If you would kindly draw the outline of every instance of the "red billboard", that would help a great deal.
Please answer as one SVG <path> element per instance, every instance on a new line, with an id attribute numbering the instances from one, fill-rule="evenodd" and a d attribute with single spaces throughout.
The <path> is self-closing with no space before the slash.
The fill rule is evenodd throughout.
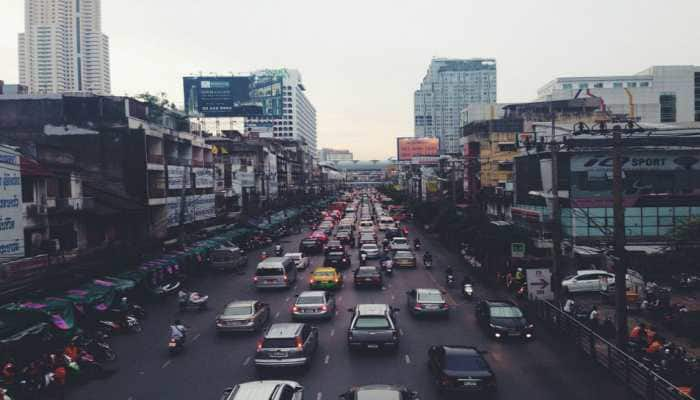
<path id="1" fill-rule="evenodd" d="M 434 157 L 439 156 L 439 138 L 431 137 L 418 138 L 410 137 L 399 137 L 397 140 L 397 157 L 399 161 L 411 161 L 413 157 L 430 156 Z"/>

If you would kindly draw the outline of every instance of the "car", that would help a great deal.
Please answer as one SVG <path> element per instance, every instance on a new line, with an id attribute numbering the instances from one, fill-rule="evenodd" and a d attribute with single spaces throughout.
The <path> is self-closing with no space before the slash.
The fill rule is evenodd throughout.
<path id="1" fill-rule="evenodd" d="M 440 316 L 449 317 L 449 312 L 450 308 L 442 292 L 438 289 L 422 288 L 418 288 L 406 292 L 407 294 L 407 304 L 409 312 L 415 316 L 439 315 Z"/>
<path id="2" fill-rule="evenodd" d="M 386 238 L 390 240 L 396 237 L 400 237 L 404 234 L 403 233 L 398 227 L 393 227 L 395 228 L 387 228 L 384 233 L 385 237 Z"/>
<path id="3" fill-rule="evenodd" d="M 295 381 L 272 380 L 260 380 L 246 383 L 241 383 L 231 388 L 225 389 L 220 400 L 249 400 L 254 399 L 277 400 L 303 400 L 303 386 Z"/>
<path id="4" fill-rule="evenodd" d="M 411 250 L 411 247 L 409 242 L 407 238 L 405 237 L 395 237 L 391 239 L 389 246 L 392 251 L 405 250 Z"/>
<path id="5" fill-rule="evenodd" d="M 324 249 L 324 253 L 327 254 L 330 252 L 339 252 L 337 251 L 344 252 L 345 248 L 342 243 L 338 240 L 329 240 Z"/>
<path id="6" fill-rule="evenodd" d="M 362 244 L 360 248 L 360 253 L 364 252 L 365 253 L 367 254 L 367 258 L 370 259 L 375 259 L 381 256 L 380 250 L 376 243 L 365 243 L 367 244 Z"/>
<path id="7" fill-rule="evenodd" d="M 483 300 L 478 303 L 476 309 L 476 316 L 479 323 L 488 333 L 489 337 L 497 339 L 512 337 L 524 339 L 530 339 L 534 338 L 534 325 L 528 322 L 520 308 L 510 301 L 505 301 Z"/>
<path id="8" fill-rule="evenodd" d="M 335 239 L 336 239 L 343 245 L 349 245 L 350 247 L 354 247 L 354 238 L 353 238 L 351 233 L 346 231 L 340 231 L 335 235 Z"/>
<path id="9" fill-rule="evenodd" d="M 300 252 L 298 253 L 285 253 L 284 256 L 285 257 L 291 258 L 294 262 L 296 266 L 297 270 L 305 270 L 309 265 L 309 258 L 304 256 L 304 252 Z"/>
<path id="10" fill-rule="evenodd" d="M 296 296 L 296 301 L 292 308 L 292 318 L 294 321 L 311 319 L 330 319 L 335 315 L 336 307 L 335 297 L 330 292 L 318 290 L 311 290 L 305 291 Z"/>
<path id="11" fill-rule="evenodd" d="M 261 329 L 266 325 L 270 318 L 270 305 L 256 300 L 243 300 L 229 303 L 225 306 L 223 311 L 216 319 L 215 325 L 217 333 L 232 332 L 248 332 L 257 331 Z"/>
<path id="12" fill-rule="evenodd" d="M 310 366 L 314 355 L 318 349 L 319 341 L 319 336 L 318 329 L 305 323 L 276 323 L 271 325 L 265 333 L 264 337 L 257 343 L 257 350 L 254 359 L 254 365 L 259 372 L 269 368 L 278 368 Z"/>
<path id="13" fill-rule="evenodd" d="M 328 253 L 327 253 L 324 259 L 324 266 L 331 267 L 341 270 L 347 269 L 351 267 L 351 260 L 349 255 L 343 251 L 333 251 Z"/>
<path id="14" fill-rule="evenodd" d="M 331 235 L 333 231 L 333 224 L 327 221 L 320 223 L 317 229 L 317 230 L 321 231 L 327 235 Z"/>
<path id="15" fill-rule="evenodd" d="M 432 345 L 428 351 L 428 366 L 440 392 L 479 392 L 488 394 L 496 391 L 496 384 L 495 375 L 480 351 L 474 347 L 451 345 Z"/>
<path id="16" fill-rule="evenodd" d="M 390 228 L 395 226 L 395 222 L 392 217 L 388 216 L 380 216 L 379 218 L 379 222 L 378 226 L 380 231 L 385 231 Z"/>
<path id="17" fill-rule="evenodd" d="M 339 396 L 341 400 L 362 400 L 366 399 L 379 400 L 419 400 L 418 393 L 410 390 L 405 387 L 396 385 L 391 385 L 375 384 L 377 385 L 355 386 Z"/>
<path id="18" fill-rule="evenodd" d="M 374 235 L 370 234 L 361 234 L 359 240 L 360 246 L 364 244 L 375 244 L 377 243 L 376 238 Z"/>
<path id="19" fill-rule="evenodd" d="M 399 343 L 399 331 L 394 316 L 399 309 L 393 308 L 386 304 L 359 304 L 347 310 L 352 313 L 352 317 L 347 336 L 348 345 L 350 349 L 398 349 Z"/>
<path id="20" fill-rule="evenodd" d="M 342 274 L 338 273 L 336 269 L 331 267 L 319 267 L 314 270 L 309 278 L 310 288 L 315 289 L 339 289 L 343 283 L 343 278 Z"/>
<path id="21" fill-rule="evenodd" d="M 362 266 L 354 270 L 353 282 L 356 287 L 365 286 L 382 287 L 383 283 L 382 275 L 376 266 Z"/>
<path id="22" fill-rule="evenodd" d="M 340 232 L 346 232 L 353 233 L 355 230 L 354 224 L 354 220 L 352 221 L 347 221 L 343 220 L 338 227 L 337 231 Z"/>
<path id="23" fill-rule="evenodd" d="M 323 251 L 323 246 L 322 242 L 318 239 L 309 237 L 301 240 L 299 246 L 299 252 L 305 255 L 310 255 L 319 253 Z"/>
<path id="24" fill-rule="evenodd" d="M 328 234 L 320 230 L 314 230 L 309 236 L 309 238 L 317 239 L 318 240 L 323 244 L 327 243 L 329 239 Z"/>
<path id="25" fill-rule="evenodd" d="M 613 283 L 615 279 L 614 274 L 603 270 L 579 270 L 574 274 L 564 278 L 561 285 L 565 292 L 571 293 L 582 292 L 599 292 L 605 289 L 606 284 L 604 282 L 606 279 L 608 284 Z M 639 288 L 644 286 L 644 281 L 642 275 L 633 270 L 629 270 L 626 276 L 626 284 L 628 289 L 636 287 Z"/>
<path id="26" fill-rule="evenodd" d="M 396 267 L 408 267 L 415 268 L 417 265 L 415 256 L 412 251 L 408 250 L 396 250 L 392 258 L 393 264 Z"/>

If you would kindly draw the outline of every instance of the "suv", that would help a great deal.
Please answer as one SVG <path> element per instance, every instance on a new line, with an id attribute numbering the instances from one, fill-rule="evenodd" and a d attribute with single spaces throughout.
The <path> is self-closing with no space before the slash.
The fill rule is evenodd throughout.
<path id="1" fill-rule="evenodd" d="M 393 308 L 386 304 L 359 304 L 355 307 L 347 310 L 353 314 L 348 331 L 347 339 L 350 349 L 360 348 L 369 349 L 382 349 L 387 348 L 398 349 L 399 341 L 399 334 L 394 315 L 399 309 Z"/>
<path id="2" fill-rule="evenodd" d="M 307 324 L 301 323 L 276 323 L 271 325 L 264 335 L 263 339 L 258 342 L 254 362 L 256 369 L 261 370 L 266 368 L 310 366 L 312 358 L 318 348 L 319 336 L 318 329 Z"/>
<path id="3" fill-rule="evenodd" d="M 221 396 L 220 400 L 246 400 L 255 399 L 278 400 L 303 400 L 303 388 L 298 382 L 290 381 L 267 380 L 265 381 L 258 381 L 243 383 L 237 385 L 231 388 L 227 388 Z"/>
<path id="4" fill-rule="evenodd" d="M 488 331 L 490 337 L 498 339 L 509 337 L 513 337 L 527 339 L 532 339 L 534 335 L 534 326 L 527 321 L 522 312 L 515 304 L 509 301 L 481 301 L 476 308 L 476 317 L 481 326 Z"/>
<path id="5" fill-rule="evenodd" d="M 323 250 L 323 245 L 320 240 L 313 238 L 306 238 L 302 239 L 299 245 L 299 252 L 306 255 L 319 253 Z"/>
<path id="6" fill-rule="evenodd" d="M 411 247 L 409 243 L 407 238 L 403 237 L 396 237 L 392 238 L 389 245 L 391 250 L 394 251 L 402 250 L 406 250 L 410 251 Z"/>

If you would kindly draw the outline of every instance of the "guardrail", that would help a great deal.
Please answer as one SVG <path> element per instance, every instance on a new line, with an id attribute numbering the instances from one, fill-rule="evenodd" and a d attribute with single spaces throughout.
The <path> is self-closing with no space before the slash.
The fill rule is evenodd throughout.
<path id="1" fill-rule="evenodd" d="M 630 390 L 644 399 L 651 400 L 689 400 L 694 399 L 676 386 L 650 369 L 644 364 L 628 354 L 571 316 L 563 312 L 560 308 L 548 301 L 535 301 L 530 303 L 530 307 L 545 326 L 554 331 L 573 344 L 589 358 L 598 364 L 608 369 L 611 374 L 623 382 Z"/>

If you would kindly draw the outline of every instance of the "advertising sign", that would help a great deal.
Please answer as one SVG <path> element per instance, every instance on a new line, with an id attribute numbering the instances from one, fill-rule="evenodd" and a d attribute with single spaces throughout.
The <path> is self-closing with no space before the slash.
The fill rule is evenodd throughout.
<path id="1" fill-rule="evenodd" d="M 420 138 L 408 137 L 399 137 L 397 140 L 397 159 L 400 161 L 409 161 L 416 157 L 424 156 L 429 157 L 434 157 L 439 156 L 439 146 L 440 148 L 439 138 L 431 137 Z"/>
<path id="2" fill-rule="evenodd" d="M 521 258 L 525 257 L 526 247 L 524 243 L 511 243 L 511 257 L 516 258 Z"/>
<path id="3" fill-rule="evenodd" d="M 189 173 L 185 174 L 186 167 L 180 166 L 168 165 L 168 189 L 182 189 L 184 185 L 187 188 L 191 187 L 190 177 Z M 184 183 L 182 182 L 184 177 Z"/>
<path id="4" fill-rule="evenodd" d="M 24 258 L 4 264 L 0 273 L 0 282 L 7 282 L 29 278 L 45 273 L 49 265 L 48 259 L 48 255 L 44 254 L 29 258 Z"/>
<path id="5" fill-rule="evenodd" d="M 691 195 L 700 189 L 697 182 L 700 182 L 700 157 L 695 153 L 676 151 L 642 151 L 626 153 L 623 157 L 622 162 L 624 191 L 623 196 L 623 204 L 627 207 L 635 206 L 639 200 L 647 196 L 669 195 L 678 196 Z M 572 199 L 578 207 L 610 207 L 612 203 L 612 159 L 607 152 L 577 154 L 571 157 L 571 189 Z"/>
<path id="6" fill-rule="evenodd" d="M 548 269 L 526 269 L 526 276 L 528 292 L 528 295 L 531 300 L 553 300 L 554 296 L 551 287 L 551 271 Z"/>
<path id="7" fill-rule="evenodd" d="M 193 172 L 195 176 L 195 186 L 197 189 L 206 188 L 210 188 L 214 187 L 214 177 L 212 168 L 193 168 Z"/>
<path id="8" fill-rule="evenodd" d="M 250 92 L 252 77 L 232 77 L 184 77 L 183 81 L 185 104 L 185 109 L 189 115 L 198 114 L 208 117 L 238 117 L 252 115 L 260 115 L 262 112 L 260 107 L 251 103 Z"/>
<path id="9" fill-rule="evenodd" d="M 8 147 L 0 146 L 3 151 L 0 154 L 0 262 L 6 261 L 24 256 L 24 229 L 21 176 L 20 169 L 20 157 L 15 151 Z"/>
<path id="10" fill-rule="evenodd" d="M 205 194 L 203 195 L 186 196 L 186 206 L 184 218 L 184 223 L 187 224 L 197 221 L 213 218 L 216 216 L 215 207 L 215 194 Z M 181 197 L 170 198 L 166 206 L 167 227 L 171 227 L 178 226 L 180 221 Z"/>

